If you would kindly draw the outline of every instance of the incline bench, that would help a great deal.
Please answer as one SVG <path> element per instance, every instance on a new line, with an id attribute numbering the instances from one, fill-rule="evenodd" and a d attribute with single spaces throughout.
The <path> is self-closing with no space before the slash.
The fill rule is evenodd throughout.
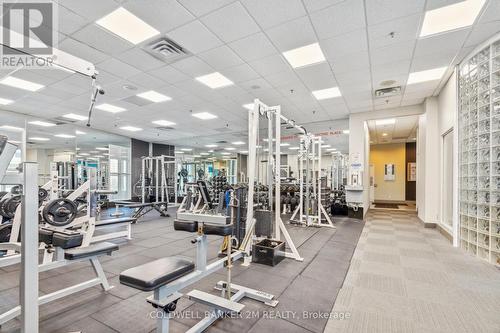
<path id="1" fill-rule="evenodd" d="M 140 202 L 126 201 L 116 200 L 118 201 L 112 201 L 116 206 L 117 212 L 120 207 L 134 209 L 134 213 L 132 215 L 133 218 L 138 219 L 153 210 L 158 211 L 162 217 L 167 217 L 171 216 L 167 212 L 168 206 L 168 202 L 149 202 L 144 203 Z"/>
<path id="2" fill-rule="evenodd" d="M 180 290 L 191 285 L 222 268 L 227 267 L 230 279 L 230 270 L 232 261 L 240 259 L 243 255 L 241 251 L 236 251 L 207 265 L 207 234 L 231 237 L 233 224 L 210 224 L 203 222 L 184 220 L 174 220 L 174 229 L 180 231 L 197 232 L 197 237 L 191 242 L 196 244 L 196 262 L 184 257 L 176 256 L 163 258 L 126 270 L 120 274 L 120 283 L 142 291 L 154 291 L 153 295 L 147 298 L 147 302 L 151 303 L 156 308 L 164 313 L 157 320 L 157 332 L 164 333 L 169 332 L 169 325 L 170 313 L 175 311 L 178 300 L 182 297 Z M 221 281 L 214 287 L 221 292 L 221 297 L 197 290 L 192 290 L 187 295 L 190 299 L 202 304 L 209 305 L 212 309 L 211 313 L 191 328 L 188 332 L 202 332 L 225 313 L 240 313 L 245 306 L 238 302 L 245 296 L 272 306 L 276 306 L 278 302 L 274 299 L 274 295 Z M 233 295 L 231 290 L 236 291 Z M 203 218 L 203 215 L 197 217 Z"/>
<path id="3" fill-rule="evenodd" d="M 47 246 L 54 246 L 56 260 L 49 263 L 39 265 L 39 272 L 42 272 L 61 267 L 74 263 L 89 260 L 96 275 L 96 277 L 69 287 L 64 288 L 48 294 L 38 297 L 39 306 L 50 302 L 95 286 L 100 285 L 105 292 L 112 288 L 109 284 L 103 269 L 98 259 L 99 256 L 106 255 L 110 255 L 115 251 L 119 249 L 118 245 L 107 242 L 103 242 L 84 247 L 79 247 L 82 241 L 82 235 L 77 232 L 65 231 L 55 231 L 45 227 L 40 229 L 39 233 L 40 241 L 44 242 Z M 0 315 L 0 325 L 21 315 L 21 306 L 16 306 Z"/>

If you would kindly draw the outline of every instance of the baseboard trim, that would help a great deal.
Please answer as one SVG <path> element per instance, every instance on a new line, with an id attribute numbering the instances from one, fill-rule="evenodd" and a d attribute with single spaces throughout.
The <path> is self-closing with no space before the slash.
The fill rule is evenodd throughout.
<path id="1" fill-rule="evenodd" d="M 435 228 L 439 225 L 436 223 L 426 222 L 422 221 L 419 217 L 418 219 L 420 222 L 424 227 L 425 228 Z"/>
<path id="2" fill-rule="evenodd" d="M 449 233 L 450 232 L 441 226 L 442 225 L 437 224 L 437 228 L 440 233 L 451 243 L 453 243 L 453 236 Z"/>

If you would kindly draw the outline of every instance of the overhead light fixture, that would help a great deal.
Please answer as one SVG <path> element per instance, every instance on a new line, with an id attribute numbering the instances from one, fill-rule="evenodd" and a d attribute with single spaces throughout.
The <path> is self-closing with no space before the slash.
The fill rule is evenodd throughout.
<path id="1" fill-rule="evenodd" d="M 0 84 L 1 84 L 17 88 L 34 92 L 44 88 L 44 85 L 17 78 L 12 76 L 8 76 L 1 80 L 0 79 Z"/>
<path id="2" fill-rule="evenodd" d="M 343 133 L 344 134 L 350 134 L 350 130 L 346 129 L 348 130 L 344 130 L 342 131 Z"/>
<path id="3" fill-rule="evenodd" d="M 75 130 L 75 134 L 78 135 L 83 135 L 87 133 L 79 130 Z"/>
<path id="4" fill-rule="evenodd" d="M 110 149 L 106 147 L 105 147 L 97 147 L 94 149 L 101 151 L 106 151 Z"/>
<path id="5" fill-rule="evenodd" d="M 297 146 L 293 147 L 290 147 L 287 149 L 292 150 L 298 150 L 301 148 L 299 147 L 295 147 Z"/>
<path id="6" fill-rule="evenodd" d="M 326 145 L 321 145 L 321 148 L 329 148 L 332 146 L 328 144 Z"/>
<path id="7" fill-rule="evenodd" d="M 70 119 L 80 121 L 86 120 L 89 119 L 85 116 L 80 115 L 72 113 L 71 113 L 61 116 L 68 119 Z"/>
<path id="8" fill-rule="evenodd" d="M 90 151 L 90 153 L 96 154 L 100 152 L 95 150 L 94 151 Z"/>
<path id="9" fill-rule="evenodd" d="M 382 136 L 384 136 L 384 137 L 389 135 L 387 133 L 383 133 Z"/>
<path id="10" fill-rule="evenodd" d="M 231 153 L 227 152 L 222 152 L 221 155 L 231 155 Z"/>
<path id="11" fill-rule="evenodd" d="M 248 154 L 248 151 L 240 151 L 241 154 Z"/>
<path id="12" fill-rule="evenodd" d="M 196 77 L 195 79 L 200 82 L 213 89 L 215 89 L 235 84 L 233 82 L 218 72 L 213 73 L 202 76 Z"/>
<path id="13" fill-rule="evenodd" d="M 327 149 L 327 151 L 335 151 L 338 149 L 334 148 L 331 148 Z"/>
<path id="14" fill-rule="evenodd" d="M 58 134 L 54 135 L 55 137 L 66 138 L 75 138 L 75 136 L 74 135 L 64 134 Z"/>
<path id="15" fill-rule="evenodd" d="M 203 152 L 204 153 L 200 153 L 200 155 L 204 156 L 211 155 L 208 153 Z"/>
<path id="16" fill-rule="evenodd" d="M 56 124 L 48 122 L 42 121 L 29 121 L 31 122 L 27 122 L 30 124 L 43 127 L 49 127 L 56 126 Z"/>
<path id="17" fill-rule="evenodd" d="M 202 120 L 209 120 L 218 118 L 217 116 L 212 114 L 208 112 L 202 112 L 198 113 L 192 114 L 192 116 L 198 118 Z"/>
<path id="18" fill-rule="evenodd" d="M 175 151 L 175 154 L 184 154 L 184 152 L 182 151 Z"/>
<path id="19" fill-rule="evenodd" d="M 180 150 L 189 152 L 193 150 L 192 148 L 181 148 Z"/>
<path id="20" fill-rule="evenodd" d="M 102 155 L 96 155 L 93 157 L 100 158 L 104 158 L 104 156 Z"/>
<path id="21" fill-rule="evenodd" d="M 138 44 L 150 38 L 159 34 L 160 32 L 133 14 L 124 8 L 120 6 L 119 8 L 107 15 L 96 21 L 96 24 L 102 27 L 116 35 L 134 44 Z"/>
<path id="22" fill-rule="evenodd" d="M 293 68 L 297 68 L 318 63 L 325 61 L 324 55 L 318 43 L 315 43 L 284 52 L 283 51 L 283 55 Z"/>
<path id="23" fill-rule="evenodd" d="M 87 153 L 81 153 L 79 155 L 84 156 L 88 156 L 91 154 Z"/>
<path id="24" fill-rule="evenodd" d="M 285 146 L 290 146 L 290 144 L 288 143 L 281 143 L 280 146 L 287 147 Z"/>
<path id="25" fill-rule="evenodd" d="M 201 155 L 193 155 L 194 158 L 201 158 Z"/>
<path id="26" fill-rule="evenodd" d="M 246 143 L 242 141 L 235 141 L 237 142 L 232 142 L 233 145 L 243 145 Z"/>
<path id="27" fill-rule="evenodd" d="M 412 138 L 412 140 L 416 140 L 416 136 L 415 138 Z"/>
<path id="28" fill-rule="evenodd" d="M 24 131 L 24 129 L 19 127 L 7 125 L 4 125 L 0 126 L 1 129 L 12 131 Z"/>
<path id="29" fill-rule="evenodd" d="M 410 73 L 408 78 L 407 85 L 419 83 L 429 81 L 440 80 L 447 69 L 446 65 L 445 67 L 435 68 L 433 69 Z"/>
<path id="30" fill-rule="evenodd" d="M 420 33 L 420 37 L 424 37 L 466 27 L 473 25 L 477 17 L 485 3 L 487 0 L 466 0 L 442 7 L 427 11 L 425 15 Z"/>
<path id="31" fill-rule="evenodd" d="M 104 104 L 97 105 L 95 108 L 100 110 L 112 113 L 117 113 L 121 112 L 126 111 L 126 109 L 121 107 L 116 106 L 106 103 L 102 103 Z"/>
<path id="32" fill-rule="evenodd" d="M 152 123 L 160 126 L 164 126 L 168 127 L 169 126 L 173 126 L 177 124 L 175 123 L 170 121 L 164 120 L 155 120 L 157 121 L 152 121 Z"/>
<path id="33" fill-rule="evenodd" d="M 254 105 L 253 103 L 250 103 L 242 105 L 243 107 L 249 110 L 253 110 L 254 106 Z"/>
<path id="34" fill-rule="evenodd" d="M 338 87 L 331 87 L 333 88 L 329 88 L 320 90 L 312 91 L 313 96 L 318 100 L 322 100 L 327 99 L 339 97 L 341 96 L 341 93 Z"/>
<path id="35" fill-rule="evenodd" d="M 120 127 L 120 129 L 133 132 L 141 131 L 143 129 L 141 128 L 140 128 L 132 126 L 122 126 L 124 127 Z"/>
<path id="36" fill-rule="evenodd" d="M 205 146 L 205 147 L 210 148 L 215 148 L 219 146 L 215 144 L 208 144 L 206 145 Z"/>
<path id="37" fill-rule="evenodd" d="M 376 124 L 377 126 L 390 125 L 395 124 L 396 120 L 395 118 L 390 118 L 388 119 L 384 119 L 376 120 Z"/>
<path id="38" fill-rule="evenodd" d="M 30 137 L 27 139 L 35 141 L 50 141 L 50 139 L 49 138 L 41 137 Z"/>
<path id="39" fill-rule="evenodd" d="M 230 151 L 236 150 L 236 148 L 232 147 L 227 147 L 223 149 Z"/>
<path id="40" fill-rule="evenodd" d="M 210 150 L 207 152 L 211 153 L 214 153 L 214 150 Z"/>
<path id="41" fill-rule="evenodd" d="M 0 99 L 0 105 L 7 105 L 13 103 L 14 101 L 9 99 L 1 98 Z"/>
<path id="42" fill-rule="evenodd" d="M 152 102 L 157 103 L 168 101 L 172 99 L 171 97 L 167 96 L 152 90 L 137 94 L 138 97 L 148 100 Z"/>

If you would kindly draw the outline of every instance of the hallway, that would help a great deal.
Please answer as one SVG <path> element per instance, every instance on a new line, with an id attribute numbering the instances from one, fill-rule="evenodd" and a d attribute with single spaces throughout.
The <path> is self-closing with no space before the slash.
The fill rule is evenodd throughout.
<path id="1" fill-rule="evenodd" d="M 367 216 L 365 225 L 352 259 L 350 268 L 338 296 L 325 332 L 441 332 L 491 332 L 500 333 L 500 269 L 464 253 L 461 249 L 453 248 L 447 239 L 436 230 L 423 228 L 415 213 L 391 210 L 370 210 Z M 346 319 L 336 319 L 335 314 L 339 318 L 344 314 Z"/>

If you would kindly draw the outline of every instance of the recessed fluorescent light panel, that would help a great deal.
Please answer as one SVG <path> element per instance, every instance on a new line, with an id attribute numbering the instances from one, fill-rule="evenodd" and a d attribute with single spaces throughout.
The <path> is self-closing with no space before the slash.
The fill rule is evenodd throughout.
<path id="1" fill-rule="evenodd" d="M 226 148 L 225 149 L 225 150 L 232 151 L 236 149 L 237 148 L 232 147 L 228 147 Z"/>
<path id="2" fill-rule="evenodd" d="M 0 85 L 1 84 L 21 89 L 31 91 L 37 91 L 43 88 L 45 86 L 40 84 L 17 78 L 10 76 L 8 76 L 0 81 Z"/>
<path id="3" fill-rule="evenodd" d="M 50 139 L 49 138 L 39 137 L 30 137 L 27 139 L 35 141 L 50 141 Z"/>
<path id="4" fill-rule="evenodd" d="M 213 89 L 219 88 L 235 84 L 230 80 L 218 72 L 215 72 L 210 74 L 198 77 L 196 77 L 196 80 L 200 82 Z"/>
<path id="5" fill-rule="evenodd" d="M 126 111 L 126 109 L 106 103 L 102 103 L 104 104 L 97 105 L 95 108 L 100 110 L 112 113 L 117 113 L 121 112 Z"/>
<path id="6" fill-rule="evenodd" d="M 487 0 L 466 0 L 432 10 L 426 12 L 419 37 L 424 37 L 466 27 L 473 25 L 477 17 L 485 3 Z"/>
<path id="7" fill-rule="evenodd" d="M 246 104 L 242 105 L 243 107 L 249 110 L 253 110 L 254 106 L 254 104 L 252 103 L 248 103 L 250 104 Z"/>
<path id="8" fill-rule="evenodd" d="M 102 27 L 124 39 L 134 44 L 138 44 L 160 33 L 160 32 L 124 8 L 121 7 L 100 19 L 96 21 L 96 24 Z"/>
<path id="9" fill-rule="evenodd" d="M 56 126 L 56 124 L 48 122 L 40 121 L 30 121 L 29 124 L 30 124 L 43 127 L 49 127 Z"/>
<path id="10" fill-rule="evenodd" d="M 386 125 L 390 125 L 395 124 L 396 120 L 395 118 L 389 118 L 391 119 L 386 119 L 376 120 L 376 125 L 381 126 Z"/>
<path id="11" fill-rule="evenodd" d="M 240 151 L 241 154 L 248 154 L 248 151 Z"/>
<path id="12" fill-rule="evenodd" d="M 193 150 L 192 148 L 181 148 L 182 151 L 186 151 L 189 152 Z"/>
<path id="13" fill-rule="evenodd" d="M 75 134 L 79 135 L 83 135 L 87 133 L 82 131 L 76 130 L 75 129 Z"/>
<path id="14" fill-rule="evenodd" d="M 281 143 L 280 146 L 288 146 L 291 144 L 287 143 Z"/>
<path id="15" fill-rule="evenodd" d="M 219 147 L 215 144 L 208 144 L 204 146 L 208 148 L 212 148 Z"/>
<path id="16" fill-rule="evenodd" d="M 283 51 L 283 55 L 293 68 L 297 68 L 318 63 L 325 61 L 324 55 L 318 43 L 311 44 L 284 52 Z"/>
<path id="17" fill-rule="evenodd" d="M 14 101 L 9 99 L 1 98 L 0 99 L 0 105 L 7 105 L 13 103 Z"/>
<path id="18" fill-rule="evenodd" d="M 64 134 L 58 134 L 54 135 L 55 137 L 66 138 L 75 138 L 75 136 L 74 135 Z"/>
<path id="19" fill-rule="evenodd" d="M 104 151 L 110 150 L 108 148 L 104 147 L 98 147 L 94 148 L 97 150 Z"/>
<path id="20" fill-rule="evenodd" d="M 152 102 L 157 103 L 163 102 L 171 100 L 171 98 L 165 95 L 159 93 L 155 91 L 151 90 L 151 91 L 144 92 L 136 95 L 139 97 L 148 100 Z"/>
<path id="21" fill-rule="evenodd" d="M 184 154 L 184 152 L 182 151 L 175 151 L 175 154 Z"/>
<path id="22" fill-rule="evenodd" d="M 203 120 L 209 120 L 213 119 L 218 118 L 217 116 L 207 112 L 200 112 L 202 113 L 198 113 L 192 114 L 192 116 Z"/>
<path id="23" fill-rule="evenodd" d="M 448 67 L 441 67 L 439 68 L 435 68 L 433 69 L 416 72 L 410 73 L 408 79 L 407 84 L 414 84 L 429 81 L 440 80 L 445 72 L 447 68 Z"/>
<path id="24" fill-rule="evenodd" d="M 350 130 L 343 130 L 343 134 L 349 134 L 350 132 Z"/>
<path id="25" fill-rule="evenodd" d="M 299 147 L 290 147 L 287 149 L 292 150 L 298 150 L 301 148 Z"/>
<path id="26" fill-rule="evenodd" d="M 237 142 L 232 142 L 233 145 L 243 145 L 246 143 L 242 141 L 235 141 Z"/>
<path id="27" fill-rule="evenodd" d="M 313 96 L 318 100 L 321 100 L 339 97 L 342 96 L 338 87 L 333 87 L 331 88 L 324 89 L 320 90 L 317 90 L 312 92 Z"/>
<path id="28" fill-rule="evenodd" d="M 172 126 L 177 124 L 175 123 L 170 121 L 164 120 L 158 120 L 156 121 L 152 121 L 152 123 L 160 126 Z"/>
<path id="29" fill-rule="evenodd" d="M 87 120 L 87 117 L 85 116 L 80 115 L 72 113 L 71 113 L 61 116 L 68 119 L 70 119 L 80 121 Z"/>
<path id="30" fill-rule="evenodd" d="M 137 127 L 131 126 L 122 126 L 124 127 L 120 127 L 120 129 L 128 131 L 137 132 L 137 131 L 141 131 L 142 129 Z"/>

